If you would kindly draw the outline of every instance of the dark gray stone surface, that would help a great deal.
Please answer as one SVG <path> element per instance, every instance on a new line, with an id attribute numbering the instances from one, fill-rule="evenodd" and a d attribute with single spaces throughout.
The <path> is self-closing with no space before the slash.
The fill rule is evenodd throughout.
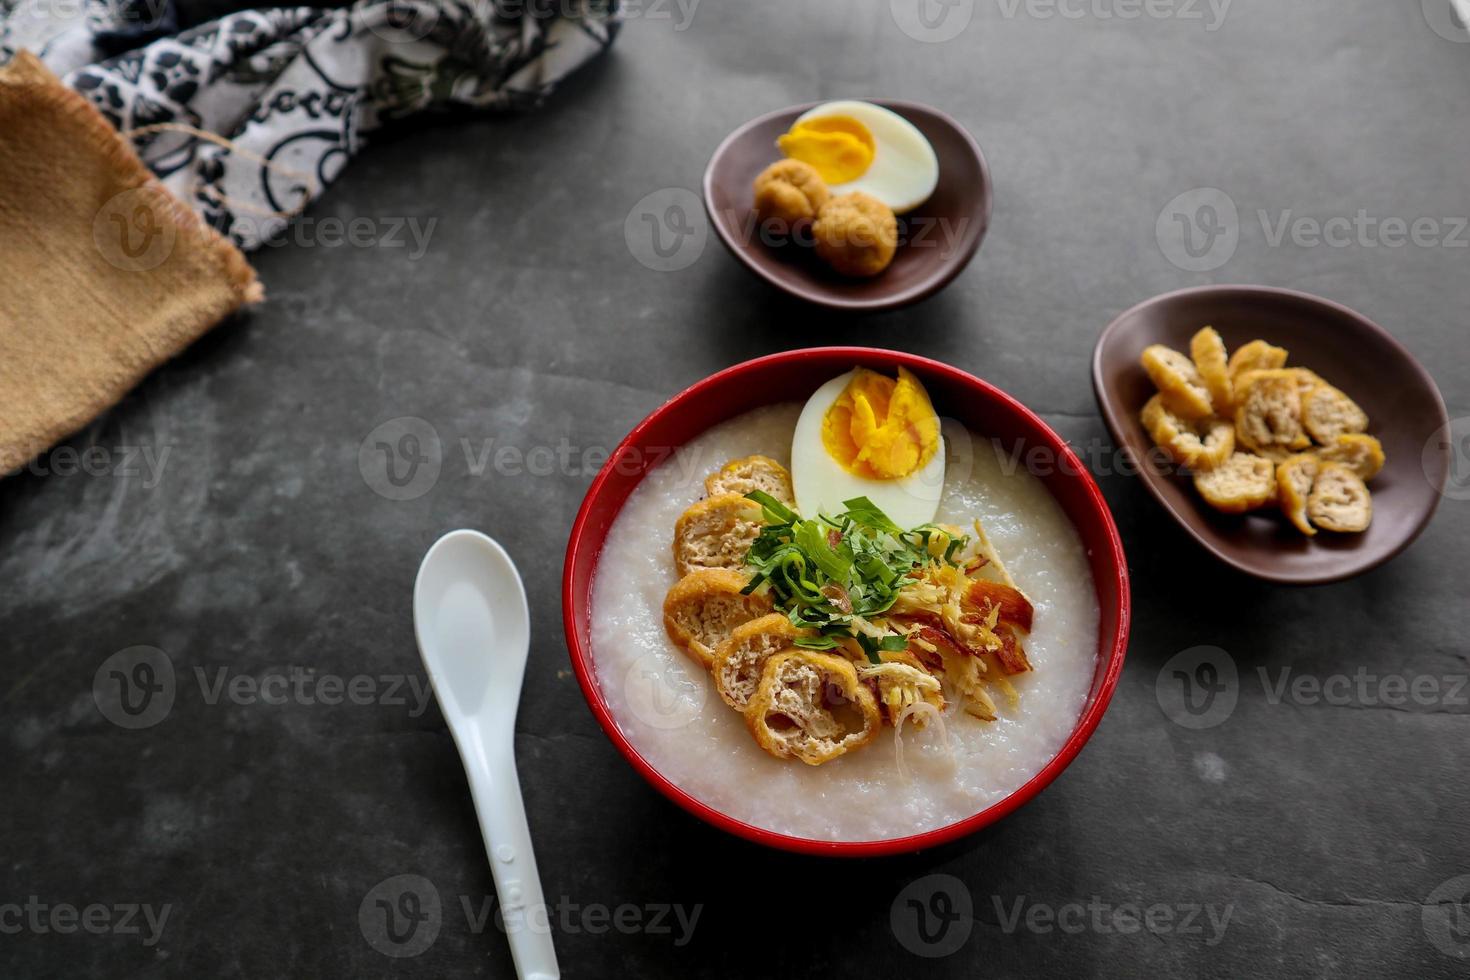
<path id="1" fill-rule="evenodd" d="M 1 903 L 89 906 L 170 906 L 162 935 L 63 933 L 0 908 L 0 971 L 9 976 L 511 976 L 504 938 L 475 924 L 493 889 L 458 760 L 436 707 L 396 704 L 379 682 L 368 704 L 318 704 L 320 678 L 395 675 L 422 684 L 408 607 L 412 577 L 424 549 L 445 529 L 474 525 L 500 538 L 522 565 L 535 621 L 517 754 L 566 977 L 863 976 L 1464 976 L 1470 928 L 1434 901 L 1463 898 L 1470 871 L 1465 693 L 1467 502 L 1449 498 L 1420 542 L 1389 565 L 1346 584 L 1306 590 L 1270 588 L 1209 563 L 1130 477 L 1100 477 L 1130 553 L 1137 615 L 1127 668 L 1110 712 L 1078 761 L 1035 802 L 983 834 L 920 856 L 841 864 L 766 852 L 697 823 L 646 786 L 601 736 L 570 673 L 559 621 L 559 574 L 566 533 L 591 474 L 579 453 L 544 477 L 475 469 L 482 447 L 607 447 L 671 392 L 740 358 L 833 341 L 896 346 L 957 363 L 1014 393 L 1080 445 L 1105 438 L 1087 378 L 1092 341 L 1111 316 L 1156 292 L 1203 282 L 1260 282 L 1324 293 L 1387 325 L 1431 368 L 1455 417 L 1469 414 L 1467 235 L 1435 245 L 1272 243 L 1259 217 L 1438 218 L 1440 240 L 1470 211 L 1470 47 L 1438 36 L 1416 0 L 1299 4 L 1236 0 L 1219 24 L 1207 4 L 1149 7 L 1177 16 L 1125 19 L 1127 0 L 1048 4 L 986 0 L 947 8 L 971 21 L 953 41 L 921 44 L 902 33 L 887 3 L 700 3 L 682 31 L 680 7 L 643 6 L 614 49 L 534 116 L 448 120 L 381 137 L 309 214 L 317 229 L 255 257 L 271 299 L 253 315 L 224 325 L 68 445 L 105 451 L 109 475 L 26 474 L 0 483 L 0 635 L 5 636 Z M 797 308 L 755 281 L 710 239 L 692 266 L 664 274 L 641 266 L 624 240 L 624 220 L 647 193 L 696 187 L 713 145 L 746 117 L 794 102 L 854 94 L 927 100 L 963 120 L 987 151 L 997 188 L 995 221 L 977 260 L 947 291 L 912 310 L 854 321 Z M 1209 272 L 1182 272 L 1155 238 L 1155 220 L 1171 198 L 1201 186 L 1222 188 L 1239 208 L 1239 247 Z M 1222 725 L 1195 731 L 1169 721 L 1155 697 L 1162 665 L 1197 644 L 1224 647 L 1238 670 L 1238 706 Z M 375 493 L 359 469 L 359 447 L 378 424 L 405 415 L 427 420 L 442 444 L 442 469 L 429 492 L 400 502 Z M 92 684 L 108 657 L 138 644 L 164 650 L 176 676 L 173 707 L 155 726 L 130 731 L 108 721 Z M 442 900 L 438 935 L 416 958 L 389 958 L 368 943 L 378 883 L 403 873 L 426 877 Z M 436 220 L 427 248 L 332 246 L 326 219 L 359 217 L 383 234 L 395 219 Z M 972 909 L 932 946 L 916 941 L 907 899 L 942 889 Z M 286 678 L 298 667 L 317 679 L 275 705 L 212 693 L 217 680 Z M 1315 683 L 1354 677 L 1344 704 L 1272 690 L 1284 670 Z M 700 910 L 691 935 L 628 927 L 671 905 Z M 1438 694 L 1395 706 L 1375 703 L 1387 677 L 1438 684 Z M 158 473 L 123 458 L 125 447 L 166 455 Z"/>

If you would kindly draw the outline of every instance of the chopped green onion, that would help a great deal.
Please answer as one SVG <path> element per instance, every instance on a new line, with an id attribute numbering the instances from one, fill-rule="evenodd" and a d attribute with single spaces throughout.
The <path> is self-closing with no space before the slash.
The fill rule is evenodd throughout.
<path id="1" fill-rule="evenodd" d="M 905 532 L 865 496 L 846 501 L 844 513 L 804 519 L 768 494 L 755 490 L 745 496 L 761 506 L 765 523 L 745 558 L 755 572 L 742 591 L 746 595 L 763 588 L 794 627 L 816 634 L 797 641 L 797 645 L 812 649 L 834 649 L 844 639 L 856 637 L 871 662 L 878 663 L 879 651 L 898 652 L 907 647 L 906 638 L 894 634 L 876 641 L 857 632 L 854 620 L 880 617 L 893 606 L 913 569 L 939 563 L 958 565 L 956 557 L 969 541 L 934 525 L 924 525 Z M 942 557 L 934 554 L 929 544 L 941 533 L 946 544 Z"/>

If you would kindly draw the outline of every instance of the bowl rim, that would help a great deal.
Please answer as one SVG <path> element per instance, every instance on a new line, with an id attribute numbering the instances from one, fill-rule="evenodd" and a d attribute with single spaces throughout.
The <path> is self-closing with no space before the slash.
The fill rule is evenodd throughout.
<path id="1" fill-rule="evenodd" d="M 799 288 L 752 261 L 716 212 L 713 201 L 714 167 L 733 144 L 750 130 L 773 119 L 790 114 L 797 115 L 833 100 L 812 101 L 774 110 L 751 119 L 733 129 L 717 146 L 707 163 L 701 182 L 702 196 L 707 217 L 725 248 L 745 267 L 767 283 L 788 295 L 827 309 L 857 312 L 877 312 L 895 309 L 916 303 L 938 292 L 951 282 L 969 265 L 988 231 L 993 212 L 994 186 L 988 162 L 973 135 L 951 115 L 931 105 L 910 100 L 864 98 L 851 101 L 863 101 L 894 111 L 912 123 L 904 110 L 917 110 L 931 115 L 958 134 L 974 156 L 980 170 L 979 232 L 962 249 L 957 258 L 937 275 L 889 295 L 867 299 L 852 299 L 828 292 Z"/>
<path id="2" fill-rule="evenodd" d="M 831 346 L 784 351 L 741 362 L 695 382 L 661 404 L 627 434 L 596 476 L 585 495 L 569 535 L 562 580 L 563 622 L 569 655 L 585 700 L 609 740 L 644 779 L 677 805 L 707 823 L 749 841 L 782 850 L 818 856 L 869 857 L 919 851 L 967 836 L 1005 817 L 1035 797 L 1073 761 L 1092 736 L 1111 701 L 1121 675 L 1131 628 L 1131 593 L 1127 561 L 1116 524 L 1095 480 L 1063 438 L 1021 402 L 983 379 L 942 362 L 906 352 L 859 346 Z M 1057 468 L 1065 476 L 1082 481 L 1085 503 L 1101 523 L 1118 598 L 1117 627 L 1106 652 L 1103 678 L 1095 696 L 1089 696 L 1067 738 L 1042 768 L 1003 798 L 969 816 L 938 828 L 905 836 L 859 841 L 831 841 L 780 833 L 729 816 L 676 785 L 645 759 L 618 726 L 599 688 L 589 642 L 584 647 L 577 633 L 573 581 L 580 554 L 591 545 L 586 541 L 593 504 L 614 475 L 616 462 L 653 426 L 694 395 L 735 378 L 757 372 L 772 364 L 811 358 L 837 358 L 895 365 L 936 375 L 989 396 L 1023 418 L 1068 465 Z M 595 571 L 605 532 L 591 560 Z M 1106 640 L 1099 627 L 1099 658 Z"/>
<path id="3" fill-rule="evenodd" d="M 1428 371 L 1403 342 L 1378 323 L 1344 304 L 1302 290 L 1253 284 L 1209 284 L 1173 290 L 1150 297 L 1118 313 L 1100 333 L 1093 347 L 1091 370 L 1094 395 L 1107 428 L 1117 444 L 1127 444 L 1116 408 L 1104 394 L 1103 351 L 1123 322 L 1154 306 L 1163 306 L 1188 297 L 1214 294 L 1248 296 L 1292 300 L 1321 308 L 1383 338 L 1402 357 L 1437 402 L 1440 426 L 1449 425 L 1448 411 L 1441 392 Z M 1447 459 L 1434 496 L 1411 530 L 1392 547 L 1357 565 L 1346 563 L 1342 570 L 1316 574 L 1293 574 L 1250 563 L 1218 549 L 1192 522 L 1177 512 L 1151 480 L 1139 476 L 1142 483 L 1157 502 L 1186 533 L 1214 558 L 1249 576 L 1278 585 L 1299 586 L 1325 585 L 1350 579 L 1385 564 L 1406 550 L 1420 535 L 1437 510 L 1443 496 L 1448 465 Z"/>

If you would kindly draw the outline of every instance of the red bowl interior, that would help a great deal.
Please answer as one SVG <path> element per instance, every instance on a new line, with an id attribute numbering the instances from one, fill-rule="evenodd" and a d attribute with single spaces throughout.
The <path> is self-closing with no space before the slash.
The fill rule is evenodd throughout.
<path id="1" fill-rule="evenodd" d="M 571 661 L 590 708 L 613 744 L 652 785 L 680 806 L 713 825 L 758 843 L 805 853 L 844 856 L 867 856 L 919 850 L 967 835 L 1003 817 L 1032 798 L 1072 762 L 1095 729 L 1110 700 L 1123 666 L 1129 629 L 1130 595 L 1126 561 L 1117 529 L 1097 485 L 1065 441 L 1025 406 L 987 382 L 940 362 L 900 352 L 856 347 L 834 347 L 791 351 L 744 362 L 702 380 L 669 400 L 632 430 L 593 481 L 571 531 L 564 569 L 562 610 Z M 620 730 L 603 697 L 592 658 L 590 631 L 592 582 L 607 532 L 632 490 L 666 450 L 679 447 L 717 423 L 773 401 L 807 397 L 817 386 L 857 365 L 890 370 L 901 364 L 922 379 L 941 414 L 957 419 L 976 433 L 1052 452 L 1059 463 L 1038 474 L 1076 527 L 1089 557 L 1101 612 L 1095 672 L 1088 698 L 1069 738 L 1042 770 L 1008 796 L 964 820 L 916 835 L 858 842 L 831 842 L 776 833 L 733 818 L 687 793 L 657 771 Z"/>

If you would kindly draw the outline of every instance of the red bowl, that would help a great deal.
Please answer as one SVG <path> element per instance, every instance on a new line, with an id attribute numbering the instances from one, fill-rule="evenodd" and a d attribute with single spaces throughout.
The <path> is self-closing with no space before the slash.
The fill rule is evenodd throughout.
<path id="1" fill-rule="evenodd" d="M 563 577 L 563 621 L 572 664 L 589 707 L 611 741 L 641 775 L 668 798 L 710 824 L 760 844 L 810 854 L 859 857 L 914 851 L 951 841 L 989 825 L 1029 801 L 1071 763 L 1093 733 L 1109 703 L 1122 669 L 1129 630 L 1131 603 L 1126 560 L 1116 526 L 1097 485 L 1065 441 L 1031 411 L 993 385 L 946 364 L 902 352 L 856 347 L 830 347 L 785 352 L 741 363 L 698 382 L 659 407 L 628 434 L 594 480 L 583 501 L 569 538 Z M 912 836 L 853 842 L 810 839 L 773 832 L 731 817 L 682 790 L 645 759 L 618 726 L 603 697 L 592 658 L 590 638 L 592 582 L 608 530 L 634 487 L 659 459 L 716 424 L 772 401 L 807 397 L 816 387 L 857 365 L 888 371 L 903 365 L 921 379 L 941 413 L 962 422 L 974 432 L 1045 449 L 1058 462 L 1038 474 L 1077 529 L 1089 558 L 1101 613 L 1095 672 L 1088 698 L 1070 736 L 1043 769 L 1007 797 L 960 821 Z"/>

